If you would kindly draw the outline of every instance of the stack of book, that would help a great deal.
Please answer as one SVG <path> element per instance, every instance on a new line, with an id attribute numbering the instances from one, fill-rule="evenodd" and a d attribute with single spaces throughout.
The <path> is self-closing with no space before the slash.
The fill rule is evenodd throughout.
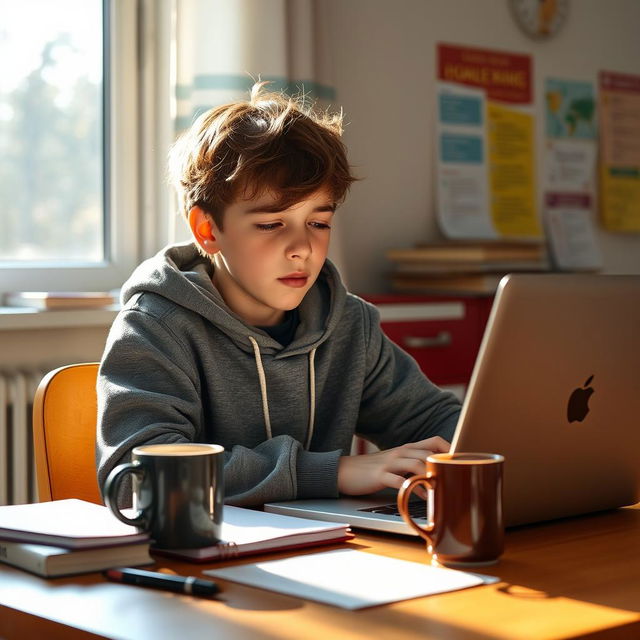
<path id="1" fill-rule="evenodd" d="M 116 304 L 117 300 L 115 296 L 108 292 L 72 292 L 68 291 L 46 292 L 30 291 L 32 292 L 15 292 L 6 294 L 4 302 L 7 307 L 24 307 L 42 310 L 49 310 L 100 309 Z"/>
<path id="2" fill-rule="evenodd" d="M 114 567 L 152 564 L 149 535 L 116 519 L 106 507 L 77 499 L 69 499 L 42 503 L 0 506 L 0 561 L 45 577 L 50 577 L 91 572 Z"/>
<path id="3" fill-rule="evenodd" d="M 493 293 L 504 275 L 515 272 L 533 272 L 548 271 L 549 265 L 544 247 L 539 243 L 494 242 L 474 243 L 453 242 L 444 244 L 431 244 L 419 245 L 414 248 L 389 250 L 386 255 L 393 264 L 391 279 L 393 289 L 400 292 L 413 293 Z"/>

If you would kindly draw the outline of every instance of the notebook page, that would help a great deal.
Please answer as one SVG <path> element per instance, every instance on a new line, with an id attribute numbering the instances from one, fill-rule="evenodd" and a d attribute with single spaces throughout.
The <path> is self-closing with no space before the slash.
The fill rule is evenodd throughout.
<path id="1" fill-rule="evenodd" d="M 232 542 L 238 545 L 259 542 L 263 542 L 287 536 L 329 531 L 339 531 L 348 528 L 347 524 L 326 522 L 276 514 L 224 505 L 221 540 Z"/>

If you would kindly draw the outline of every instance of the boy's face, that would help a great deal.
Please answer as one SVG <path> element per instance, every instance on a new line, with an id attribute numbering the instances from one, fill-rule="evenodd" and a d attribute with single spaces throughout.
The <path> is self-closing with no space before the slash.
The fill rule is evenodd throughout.
<path id="1" fill-rule="evenodd" d="M 213 255 L 215 266 L 213 281 L 229 307 L 249 324 L 256 326 L 270 326 L 283 321 L 284 312 L 298 306 L 317 278 L 326 258 L 329 245 L 331 223 L 335 207 L 328 190 L 322 189 L 285 210 L 276 210 L 278 197 L 270 192 L 251 199 L 238 199 L 224 211 L 223 231 L 211 223 L 212 245 L 203 247 Z"/>

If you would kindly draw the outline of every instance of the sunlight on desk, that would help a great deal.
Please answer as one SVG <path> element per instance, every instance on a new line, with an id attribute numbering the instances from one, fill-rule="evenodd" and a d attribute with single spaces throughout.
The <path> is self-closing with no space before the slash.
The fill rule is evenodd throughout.
<path id="1" fill-rule="evenodd" d="M 640 509 L 636 507 L 507 531 L 506 551 L 500 562 L 479 572 L 500 577 L 499 583 L 381 606 L 350 611 L 220 580 L 222 591 L 216 599 L 205 599 L 107 582 L 99 573 L 46 580 L 0 564 L 0 637 L 13 638 L 38 637 L 53 624 L 65 625 L 59 638 L 75 638 L 74 629 L 129 640 L 172 638 L 186 640 L 210 637 L 238 640 L 369 640 L 378 639 L 409 640 L 448 639 L 471 640 L 546 640 L 587 636 L 596 640 L 640 637 Z M 334 545 L 327 549 L 345 548 L 428 564 L 430 559 L 421 542 L 403 537 L 358 531 L 355 539 L 345 545 Z M 182 575 L 201 575 L 203 569 L 243 562 L 197 565 L 159 558 L 156 569 L 170 570 Z M 252 562 L 287 557 L 289 552 L 257 556 Z"/>
<path id="2" fill-rule="evenodd" d="M 479 588 L 470 599 L 460 592 L 455 602 L 446 596 L 421 601 L 420 614 L 441 622 L 465 628 L 487 638 L 509 638 L 534 639 L 570 637 L 634 623 L 640 624 L 640 614 L 629 611 L 590 603 L 563 597 L 546 597 L 543 593 L 516 585 L 515 589 L 520 595 L 504 592 L 505 584 Z M 496 625 L 496 608 L 500 606 L 500 625 Z M 500 599 L 509 599 L 505 607 L 501 606 Z"/>

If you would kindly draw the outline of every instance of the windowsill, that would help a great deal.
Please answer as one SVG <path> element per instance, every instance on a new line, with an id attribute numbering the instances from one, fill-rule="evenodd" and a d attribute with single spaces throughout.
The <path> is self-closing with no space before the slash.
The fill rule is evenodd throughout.
<path id="1" fill-rule="evenodd" d="M 34 308 L 0 307 L 0 331 L 7 330 L 20 330 L 58 328 L 103 327 L 110 327 L 119 310 L 118 304 L 108 307 L 96 309 L 39 310 Z"/>

